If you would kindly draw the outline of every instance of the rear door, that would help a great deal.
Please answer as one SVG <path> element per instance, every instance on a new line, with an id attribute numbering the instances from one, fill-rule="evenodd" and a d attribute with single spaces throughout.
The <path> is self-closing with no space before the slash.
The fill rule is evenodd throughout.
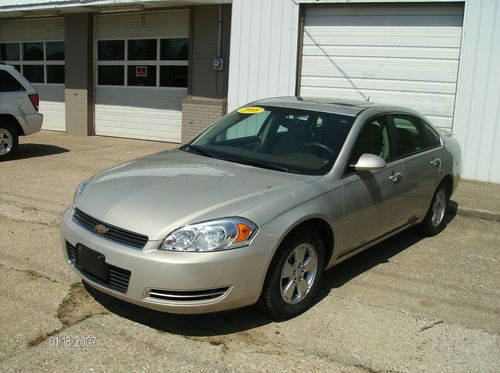
<path id="1" fill-rule="evenodd" d="M 404 173 L 405 177 L 402 179 L 401 184 L 405 191 L 403 207 L 400 212 L 402 214 L 401 218 L 407 221 L 415 220 L 425 215 L 428 209 L 437 184 L 441 165 L 441 143 L 436 141 L 432 142 L 425 128 L 425 124 L 418 118 L 414 116 L 406 114 L 391 114 L 390 119 L 394 127 L 398 143 L 398 156 L 403 162 Z"/>

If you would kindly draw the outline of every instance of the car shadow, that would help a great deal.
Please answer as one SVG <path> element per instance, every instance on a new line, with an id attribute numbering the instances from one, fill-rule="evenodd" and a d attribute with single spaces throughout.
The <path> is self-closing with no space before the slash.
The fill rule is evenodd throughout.
<path id="1" fill-rule="evenodd" d="M 69 149 L 68 149 L 53 145 L 45 144 L 23 143 L 25 144 L 19 144 L 17 151 L 10 160 L 16 160 L 32 158 L 40 157 L 69 152 Z"/>
<path id="2" fill-rule="evenodd" d="M 274 322 L 280 322 L 252 306 L 230 311 L 209 314 L 193 315 L 176 315 L 148 309 L 119 300 L 93 288 L 84 282 L 85 288 L 93 298 L 110 312 L 133 321 L 161 331 L 180 335 L 197 337 L 206 336 L 219 336 L 248 330 Z M 341 263 L 325 273 L 318 295 L 315 301 L 317 303 L 330 294 L 331 291 L 342 286 L 359 275 L 382 263 L 389 263 L 391 258 L 425 238 L 414 229 L 408 229 Z M 447 224 L 453 220 L 456 214 L 456 209 L 450 208 L 450 214 L 446 216 Z"/>

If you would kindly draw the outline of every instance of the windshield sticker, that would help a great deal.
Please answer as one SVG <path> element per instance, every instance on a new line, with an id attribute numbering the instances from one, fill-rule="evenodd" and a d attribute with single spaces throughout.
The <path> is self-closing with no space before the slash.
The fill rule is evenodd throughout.
<path id="1" fill-rule="evenodd" d="M 253 114 L 260 113 L 265 111 L 264 108 L 260 107 L 244 107 L 239 109 L 238 108 L 237 112 L 243 114 Z"/>

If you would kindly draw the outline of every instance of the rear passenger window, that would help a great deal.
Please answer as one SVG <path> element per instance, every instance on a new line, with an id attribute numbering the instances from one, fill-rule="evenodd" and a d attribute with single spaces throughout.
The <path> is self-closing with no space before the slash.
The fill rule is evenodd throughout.
<path id="1" fill-rule="evenodd" d="M 433 147 L 441 145 L 440 137 L 436 132 L 436 131 L 431 128 L 431 127 L 424 123 L 424 126 L 428 136 L 429 142 L 431 147 Z"/>
<path id="2" fill-rule="evenodd" d="M 393 118 L 397 134 L 400 140 L 401 148 L 401 155 L 407 155 L 415 153 L 427 148 L 426 138 L 420 121 L 418 118 L 406 115 L 394 115 Z"/>
<path id="3" fill-rule="evenodd" d="M 25 91 L 24 87 L 14 78 L 11 74 L 4 70 L 0 70 L 0 92 L 16 92 Z"/>

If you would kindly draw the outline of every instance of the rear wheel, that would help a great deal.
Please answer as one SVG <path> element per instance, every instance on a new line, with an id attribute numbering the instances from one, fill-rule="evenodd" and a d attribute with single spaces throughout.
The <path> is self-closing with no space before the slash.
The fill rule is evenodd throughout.
<path id="1" fill-rule="evenodd" d="M 5 160 L 11 158 L 17 149 L 18 145 L 18 135 L 16 130 L 11 124 L 7 123 L 0 123 L 0 160 Z"/>
<path id="2" fill-rule="evenodd" d="M 324 270 L 324 246 L 316 230 L 304 228 L 296 231 L 284 240 L 270 266 L 259 302 L 260 307 L 266 312 L 275 317 L 281 319 L 291 318 L 300 314 L 310 307 L 317 293 L 319 284 Z"/>
<path id="3" fill-rule="evenodd" d="M 418 230 L 423 234 L 427 236 L 433 236 L 441 232 L 445 228 L 446 224 L 446 215 L 448 208 L 450 193 L 446 184 L 441 183 L 436 190 L 432 200 L 431 205 L 422 223 L 418 226 Z"/>

